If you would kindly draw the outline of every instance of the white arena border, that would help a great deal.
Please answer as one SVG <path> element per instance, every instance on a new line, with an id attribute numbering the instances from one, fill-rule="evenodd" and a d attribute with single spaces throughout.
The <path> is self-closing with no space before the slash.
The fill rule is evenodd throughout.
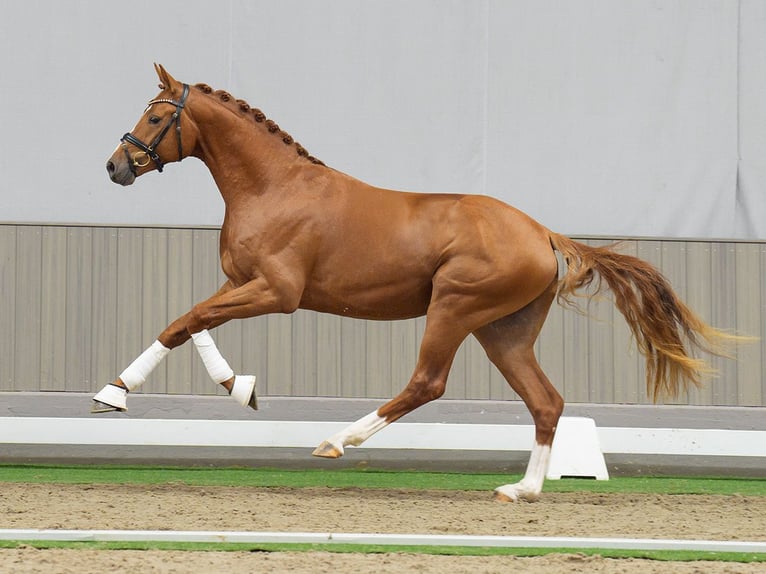
<path id="1" fill-rule="evenodd" d="M 12 541 L 103 542 L 152 542 L 256 544 L 336 544 L 392 546 L 440 546 L 510 548 L 601 549 L 620 550 L 726 552 L 740 553 L 766 553 L 766 541 L 722 541 L 666 539 L 597 538 L 463 535 L 427 535 L 352 533 L 324 533 L 212 531 L 122 530 L 6 529 L 0 529 L 0 540 Z"/>
<path id="2" fill-rule="evenodd" d="M 0 444 L 95 445 L 315 448 L 323 439 L 345 428 L 349 423 L 343 422 L 147 419 L 41 417 L 0 417 Z M 766 431 L 741 430 L 607 427 L 597 427 L 601 451 L 605 454 L 694 455 L 705 456 L 766 457 Z M 360 448 L 383 449 L 414 449 L 488 451 L 529 451 L 534 439 L 534 426 L 528 425 L 420 423 L 397 422 L 371 438 Z"/>

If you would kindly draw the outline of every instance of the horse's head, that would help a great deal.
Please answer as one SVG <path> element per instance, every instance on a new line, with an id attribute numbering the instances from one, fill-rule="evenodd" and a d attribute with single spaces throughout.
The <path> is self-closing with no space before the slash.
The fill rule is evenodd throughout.
<path id="1" fill-rule="evenodd" d="M 159 77 L 161 92 L 148 105 L 135 127 L 121 138 L 121 143 L 107 162 L 106 167 L 111 180 L 122 185 L 131 185 L 137 177 L 155 169 L 161 172 L 165 163 L 182 160 L 193 148 L 196 129 L 192 129 L 187 114 L 182 114 L 189 94 L 189 86 L 176 81 L 162 66 L 155 64 L 155 68 Z M 191 129 L 181 129 L 187 125 Z"/>

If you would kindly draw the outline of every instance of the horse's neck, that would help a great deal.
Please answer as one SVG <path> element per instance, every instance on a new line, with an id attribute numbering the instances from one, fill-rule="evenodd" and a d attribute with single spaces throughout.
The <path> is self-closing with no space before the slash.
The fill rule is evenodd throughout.
<path id="1" fill-rule="evenodd" d="M 263 127 L 248 120 L 225 111 L 215 114 L 206 115 L 196 124 L 200 132 L 198 148 L 195 154 L 205 163 L 214 179 L 228 208 L 244 197 L 262 195 L 280 186 L 289 172 L 296 159 L 290 155 L 281 140 L 271 134 Z"/>

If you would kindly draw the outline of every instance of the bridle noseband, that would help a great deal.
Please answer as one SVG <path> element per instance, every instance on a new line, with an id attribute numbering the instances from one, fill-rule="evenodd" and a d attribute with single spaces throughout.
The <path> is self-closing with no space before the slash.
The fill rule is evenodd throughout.
<path id="1" fill-rule="evenodd" d="M 120 141 L 131 171 L 136 176 L 136 167 L 145 167 L 150 161 L 154 161 L 158 171 L 162 173 L 164 164 L 156 149 L 174 123 L 177 137 L 178 155 L 178 162 L 183 158 L 183 152 L 181 134 L 181 121 L 180 116 L 189 93 L 189 84 L 183 84 L 183 92 L 180 100 L 176 101 L 171 99 L 158 99 L 150 101 L 147 105 L 147 109 L 155 103 L 167 103 L 173 105 L 177 108 L 164 127 L 149 146 L 129 132 L 124 135 Z M 130 155 L 126 143 L 129 143 L 139 148 L 140 151 Z M 141 162 L 138 158 L 143 153 L 146 157 L 145 161 Z"/>

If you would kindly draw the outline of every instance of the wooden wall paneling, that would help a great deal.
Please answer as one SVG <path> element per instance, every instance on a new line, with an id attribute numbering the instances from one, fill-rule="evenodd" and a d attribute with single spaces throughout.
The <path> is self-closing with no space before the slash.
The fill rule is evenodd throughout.
<path id="1" fill-rule="evenodd" d="M 26 381 L 27 390 L 65 391 L 67 308 L 66 304 L 67 248 L 68 229 L 64 227 L 43 227 L 42 232 L 41 295 L 40 357 L 39 389 L 34 387 L 33 381 Z"/>
<path id="2" fill-rule="evenodd" d="M 734 244 L 721 242 L 713 242 L 711 250 L 712 324 L 721 329 L 736 329 L 736 248 Z M 737 370 L 737 362 L 716 357 L 710 361 L 718 369 L 718 376 L 712 381 L 714 403 L 724 405 L 738 405 Z"/>
<path id="3" fill-rule="evenodd" d="M 256 388 L 258 394 L 266 394 L 269 340 L 268 335 L 268 317 L 262 316 L 243 321 L 241 346 L 242 360 L 242 374 L 256 375 Z"/>
<path id="4" fill-rule="evenodd" d="M 267 315 L 269 344 L 268 349 L 268 365 L 267 374 L 268 394 L 279 395 L 298 396 L 293 394 L 293 365 L 292 358 L 293 350 L 292 323 L 291 316 L 280 314 Z"/>
<path id="5" fill-rule="evenodd" d="M 157 337 L 167 324 L 168 298 L 168 230 L 159 228 L 148 228 L 143 230 L 142 245 L 142 268 L 140 288 L 141 296 L 141 326 L 140 330 L 141 350 L 147 348 Z M 163 393 L 167 392 L 167 363 L 163 362 L 152 372 L 152 392 Z"/>
<path id="6" fill-rule="evenodd" d="M 470 335 L 463 344 L 463 351 L 465 359 L 465 379 L 464 390 L 462 398 L 467 399 L 481 399 L 491 396 L 493 391 L 500 393 L 507 384 L 499 384 L 498 380 L 492 376 L 492 371 L 496 370 L 489 360 L 484 350 L 476 338 Z"/>
<path id="7" fill-rule="evenodd" d="M 735 265 L 736 269 L 735 302 L 736 332 L 762 337 L 760 330 L 761 324 L 759 309 L 763 309 L 764 303 L 761 298 L 761 290 L 760 285 L 763 280 L 763 273 L 757 272 L 760 270 L 761 246 L 756 244 L 740 244 L 735 246 Z M 737 404 L 744 406 L 754 406 L 763 404 L 762 384 L 760 384 L 763 373 L 762 364 L 761 345 L 759 341 L 751 344 L 739 345 L 736 350 L 737 364 Z"/>
<path id="8" fill-rule="evenodd" d="M 144 341 L 142 322 L 143 316 L 142 309 L 143 295 L 142 291 L 143 277 L 143 230 L 131 228 L 120 228 L 118 232 L 117 257 L 117 310 L 116 361 L 113 372 L 115 379 L 152 341 Z M 154 374 L 151 374 L 144 387 L 133 392 L 153 391 Z"/>
<path id="9" fill-rule="evenodd" d="M 760 280 L 760 291 L 761 303 L 758 312 L 760 319 L 760 341 L 753 344 L 760 344 L 761 368 L 760 382 L 762 401 L 760 404 L 762 406 L 766 405 L 766 244 L 760 244 L 760 259 L 758 273 Z"/>
<path id="10" fill-rule="evenodd" d="M 317 313 L 316 320 L 317 352 L 316 361 L 316 378 L 317 392 L 318 396 L 337 397 L 341 396 L 342 359 L 341 354 L 341 318 L 325 314 Z"/>
<path id="11" fill-rule="evenodd" d="M 167 300 L 166 323 L 168 324 L 190 311 L 194 303 L 192 279 L 194 231 L 186 229 L 170 229 L 167 235 Z M 162 368 L 165 372 L 165 392 L 173 394 L 187 394 L 191 392 L 192 368 L 195 352 L 191 340 L 171 351 L 166 358 L 165 362 L 158 369 Z M 155 339 L 167 325 L 162 325 L 154 335 Z"/>
<path id="12" fill-rule="evenodd" d="M 42 246 L 42 229 L 38 226 L 24 226 L 17 229 L 16 269 L 15 338 L 14 354 L 12 360 L 15 364 L 12 390 L 24 390 L 27 385 L 39 386 L 41 361 L 40 348 L 42 278 L 41 274 Z"/>
<path id="13" fill-rule="evenodd" d="M 118 233 L 116 228 L 92 228 L 92 257 L 91 261 L 92 275 L 92 308 L 90 332 L 91 356 L 91 372 L 90 391 L 96 393 L 106 384 L 115 380 L 122 369 L 118 370 L 115 343 L 117 330 L 118 284 L 117 272 L 118 264 Z"/>
<path id="14" fill-rule="evenodd" d="M 16 292 L 17 234 L 18 226 L 0 226 L 0 326 L 0 357 L 4 358 L 0 362 L 0 391 L 9 391 L 14 389 L 15 372 L 16 316 Z"/>
<path id="15" fill-rule="evenodd" d="M 293 378 L 291 392 L 298 396 L 317 396 L 317 362 L 318 346 L 323 346 L 324 342 L 318 341 L 317 332 L 317 313 L 310 311 L 298 310 L 292 316 L 292 333 L 293 341 L 292 348 Z"/>
<path id="16" fill-rule="evenodd" d="M 365 376 L 367 397 L 391 398 L 391 390 L 394 386 L 391 371 L 391 322 L 376 321 L 367 323 L 366 350 L 366 371 Z"/>
<path id="17" fill-rule="evenodd" d="M 347 318 L 340 318 L 340 340 L 339 345 L 341 372 L 341 384 L 338 396 L 355 398 L 367 396 L 367 340 L 368 326 L 366 322 L 359 320 Z"/>
<path id="18" fill-rule="evenodd" d="M 67 274 L 66 285 L 67 307 L 66 352 L 66 390 L 88 392 L 96 385 L 91 373 L 92 357 L 91 331 L 93 308 L 93 272 L 92 263 L 93 257 L 92 228 L 69 228 L 67 244 Z"/>

